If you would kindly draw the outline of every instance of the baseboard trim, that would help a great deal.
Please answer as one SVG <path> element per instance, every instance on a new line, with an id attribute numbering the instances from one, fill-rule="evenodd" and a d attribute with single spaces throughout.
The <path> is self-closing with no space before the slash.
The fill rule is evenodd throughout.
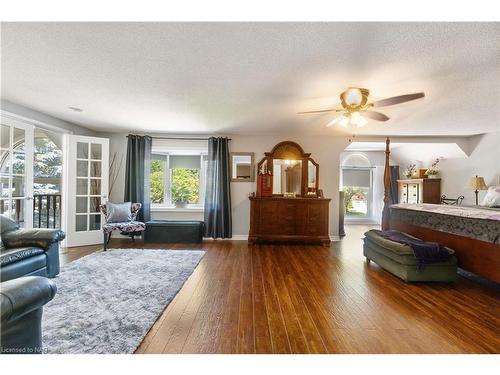
<path id="1" fill-rule="evenodd" d="M 230 238 L 220 238 L 214 239 L 210 237 L 204 237 L 203 240 L 227 240 L 232 241 L 230 240 L 237 241 L 247 241 L 248 239 L 248 235 L 234 235 Z"/>
<path id="2" fill-rule="evenodd" d="M 223 240 L 244 241 L 248 241 L 248 235 L 234 235 L 230 238 L 221 238 L 215 239 L 208 237 L 204 237 L 203 239 L 208 241 L 209 240 Z M 341 239 L 341 237 L 337 235 L 331 235 L 329 236 L 331 241 L 340 241 Z"/>

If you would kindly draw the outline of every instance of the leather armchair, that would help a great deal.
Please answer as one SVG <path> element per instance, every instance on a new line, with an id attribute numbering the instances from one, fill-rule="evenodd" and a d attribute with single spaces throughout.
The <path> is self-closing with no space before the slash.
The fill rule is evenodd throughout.
<path id="1" fill-rule="evenodd" d="M 4 216 L 0 216 L 1 223 L 0 224 L 1 233 L 0 246 L 1 281 L 11 280 L 18 277 L 30 275 L 35 276 L 45 276 L 51 278 L 56 276 L 60 272 L 59 255 L 59 242 L 65 238 L 64 232 L 57 229 L 20 229 L 16 223 Z"/>
<path id="2" fill-rule="evenodd" d="M 57 290 L 55 283 L 47 278 L 38 276 L 29 276 L 3 282 L 0 284 L 1 322 L 0 353 L 11 354 L 37 354 L 42 353 L 42 334 L 41 329 L 42 307 L 48 302 L 54 298 Z"/>

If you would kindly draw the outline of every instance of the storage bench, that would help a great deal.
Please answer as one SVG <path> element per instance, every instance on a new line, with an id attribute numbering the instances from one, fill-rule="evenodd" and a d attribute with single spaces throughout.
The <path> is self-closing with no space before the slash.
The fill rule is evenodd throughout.
<path id="1" fill-rule="evenodd" d="M 157 220 L 154 220 L 146 222 L 146 227 L 144 235 L 144 243 L 202 243 L 203 235 L 204 222 L 200 221 L 177 221 Z"/>
<path id="2" fill-rule="evenodd" d="M 379 235 L 376 230 L 371 230 L 365 233 L 363 251 L 364 255 L 368 261 L 373 261 L 381 267 L 407 282 L 426 282 L 430 281 L 437 282 L 451 282 L 455 281 L 457 274 L 457 261 L 455 256 L 451 255 L 447 261 L 443 262 L 428 264 L 422 269 L 418 269 L 417 265 L 417 261 L 410 246 L 398 243 L 385 238 Z M 453 255 L 453 250 L 446 248 Z"/>

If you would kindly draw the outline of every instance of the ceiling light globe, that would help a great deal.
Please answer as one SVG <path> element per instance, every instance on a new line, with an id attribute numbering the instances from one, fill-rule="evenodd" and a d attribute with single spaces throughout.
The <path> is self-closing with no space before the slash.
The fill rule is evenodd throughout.
<path id="1" fill-rule="evenodd" d="M 351 115 L 351 123 L 357 125 L 358 125 L 362 118 L 362 116 L 358 113 L 360 112 L 353 112 Z"/>
<path id="2" fill-rule="evenodd" d="M 360 116 L 359 117 L 359 121 L 358 119 L 357 125 L 358 127 L 362 127 L 366 125 L 368 122 L 364 117 Z"/>
<path id="3" fill-rule="evenodd" d="M 353 106 L 361 104 L 363 97 L 361 91 L 357 88 L 349 88 L 346 92 L 345 96 L 345 100 L 349 105 L 353 105 Z"/>
<path id="4" fill-rule="evenodd" d="M 339 125 L 343 127 L 347 128 L 347 127 L 349 123 L 349 117 L 343 116 L 342 117 L 339 122 Z"/>

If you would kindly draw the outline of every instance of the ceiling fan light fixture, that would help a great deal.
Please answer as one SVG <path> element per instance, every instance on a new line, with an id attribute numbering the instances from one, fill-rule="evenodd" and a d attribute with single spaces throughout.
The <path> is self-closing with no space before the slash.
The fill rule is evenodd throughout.
<path id="1" fill-rule="evenodd" d="M 343 114 L 340 118 L 339 122 L 338 122 L 340 126 L 347 128 L 349 124 L 350 120 L 350 118 L 344 115 Z"/>
<path id="2" fill-rule="evenodd" d="M 366 125 L 368 122 L 369 121 L 364 118 L 365 117 L 360 116 L 360 119 L 357 124 L 358 127 L 362 127 Z"/>
<path id="3" fill-rule="evenodd" d="M 368 121 L 358 112 L 353 112 L 351 115 L 351 124 L 358 126 L 356 127 L 361 127 L 367 124 Z"/>
<path id="4" fill-rule="evenodd" d="M 349 88 L 345 93 L 345 100 L 347 104 L 354 106 L 360 105 L 363 99 L 363 95 L 360 89 L 358 88 Z"/>

